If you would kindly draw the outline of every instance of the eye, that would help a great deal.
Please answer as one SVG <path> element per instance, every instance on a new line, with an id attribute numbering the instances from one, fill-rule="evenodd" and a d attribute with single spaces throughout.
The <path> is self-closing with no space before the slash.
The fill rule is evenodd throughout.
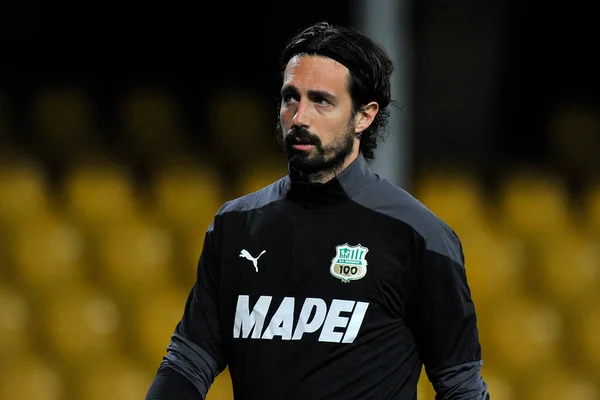
<path id="1" fill-rule="evenodd" d="M 293 99 L 294 101 L 294 96 L 291 94 L 284 94 L 282 97 L 282 101 L 285 103 L 290 103 Z"/>
<path id="2" fill-rule="evenodd" d="M 327 105 L 331 104 L 326 98 L 322 97 L 315 97 L 313 100 L 316 104 L 321 105 Z"/>
<path id="3" fill-rule="evenodd" d="M 289 89 L 282 91 L 281 96 L 282 102 L 286 104 L 288 104 L 295 100 L 295 101 L 299 101 L 298 100 L 299 95 L 298 95 L 297 91 Z"/>

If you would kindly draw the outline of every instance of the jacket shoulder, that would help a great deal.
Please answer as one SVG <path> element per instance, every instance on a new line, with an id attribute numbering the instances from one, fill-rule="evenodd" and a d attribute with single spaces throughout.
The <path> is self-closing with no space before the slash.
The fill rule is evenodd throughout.
<path id="1" fill-rule="evenodd" d="M 261 208 L 267 205 L 282 199 L 289 188 L 289 178 L 286 176 L 257 191 L 253 192 L 231 200 L 224 203 L 216 213 L 215 218 L 227 213 L 236 212 L 244 212 Z M 209 230 L 213 229 L 214 220 L 210 225 Z"/>
<path id="2" fill-rule="evenodd" d="M 288 177 L 283 177 L 278 180 L 258 190 L 229 201 L 225 203 L 217 213 L 217 215 L 222 213 L 247 211 L 260 208 L 271 203 L 282 199 L 287 191 L 288 187 Z"/>
<path id="3" fill-rule="evenodd" d="M 427 249 L 445 255 L 462 264 L 462 252 L 459 238 L 450 226 L 409 192 L 385 179 L 376 175 L 370 180 L 351 198 L 357 203 L 369 209 L 409 225 L 417 234 L 423 238 Z"/>

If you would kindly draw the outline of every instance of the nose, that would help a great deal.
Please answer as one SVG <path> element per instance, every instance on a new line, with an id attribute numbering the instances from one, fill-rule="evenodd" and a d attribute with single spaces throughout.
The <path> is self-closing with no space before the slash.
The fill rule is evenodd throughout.
<path id="1" fill-rule="evenodd" d="M 296 109 L 292 121 L 292 125 L 300 127 L 308 128 L 310 124 L 310 114 L 309 105 L 306 101 L 302 100 L 297 103 Z"/>

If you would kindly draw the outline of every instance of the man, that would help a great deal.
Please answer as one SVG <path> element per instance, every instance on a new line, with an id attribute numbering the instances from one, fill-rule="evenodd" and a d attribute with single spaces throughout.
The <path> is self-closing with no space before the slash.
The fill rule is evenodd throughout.
<path id="1" fill-rule="evenodd" d="M 423 363 L 439 399 L 488 399 L 487 387 L 481 376 L 481 354 L 474 306 L 466 280 L 461 244 L 452 230 L 409 194 L 369 171 L 367 161 L 372 160 L 389 112 L 392 64 L 384 50 L 359 32 L 319 22 L 291 40 L 282 55 L 283 83 L 281 90 L 279 135 L 289 162 L 289 174 L 259 191 L 225 203 L 206 232 L 195 285 L 146 400 L 203 399 L 217 374 L 229 366 L 236 400 L 299 399 L 338 399 L 413 400 Z"/>

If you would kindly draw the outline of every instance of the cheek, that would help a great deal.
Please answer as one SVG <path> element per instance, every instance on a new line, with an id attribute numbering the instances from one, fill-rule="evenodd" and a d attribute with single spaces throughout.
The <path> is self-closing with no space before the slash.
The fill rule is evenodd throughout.
<path id="1" fill-rule="evenodd" d="M 324 120 L 319 128 L 322 137 L 324 142 L 331 142 L 336 140 L 343 136 L 348 130 L 347 121 L 341 118 L 337 118 L 339 119 Z"/>

